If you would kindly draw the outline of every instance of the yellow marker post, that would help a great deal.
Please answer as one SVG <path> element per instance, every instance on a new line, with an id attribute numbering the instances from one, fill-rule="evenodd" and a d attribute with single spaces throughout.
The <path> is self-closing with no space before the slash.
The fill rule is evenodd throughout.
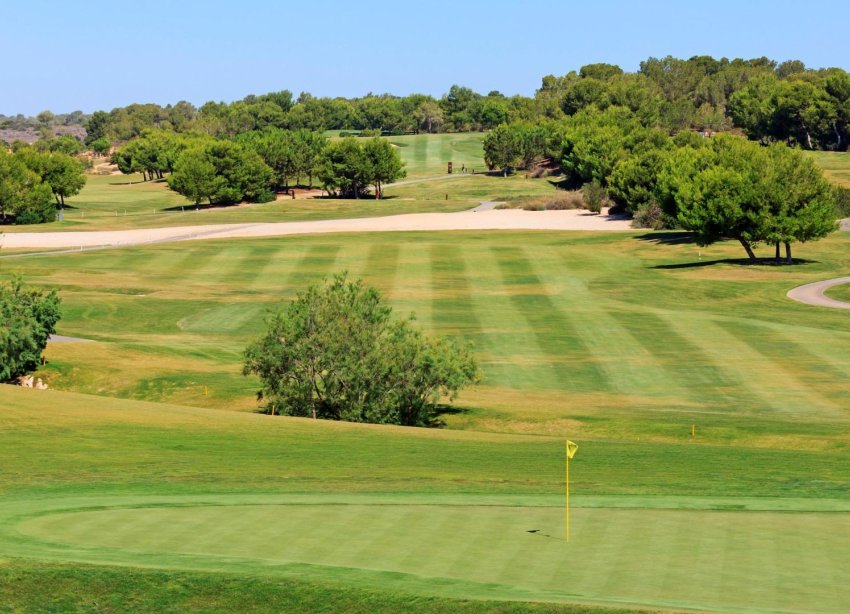
<path id="1" fill-rule="evenodd" d="M 566 452 L 566 461 L 565 465 L 566 469 L 565 474 L 565 505 L 566 541 L 570 542 L 570 516 L 569 493 L 569 461 L 576 455 L 578 445 L 568 439 L 565 444 Z"/>

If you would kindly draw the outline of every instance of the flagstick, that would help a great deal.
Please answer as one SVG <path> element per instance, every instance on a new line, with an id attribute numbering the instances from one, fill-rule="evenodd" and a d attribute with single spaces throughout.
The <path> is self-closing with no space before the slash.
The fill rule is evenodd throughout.
<path id="1" fill-rule="evenodd" d="M 566 466 L 565 475 L 565 510 L 566 532 L 566 542 L 570 542 L 570 517 L 569 494 L 569 444 L 566 443 L 566 461 L 565 468 Z"/>

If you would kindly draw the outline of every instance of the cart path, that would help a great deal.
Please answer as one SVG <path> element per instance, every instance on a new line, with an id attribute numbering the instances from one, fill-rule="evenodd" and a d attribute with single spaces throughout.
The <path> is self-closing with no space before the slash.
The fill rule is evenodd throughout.
<path id="1" fill-rule="evenodd" d="M 632 231 L 631 220 L 624 216 L 595 215 L 582 210 L 558 211 L 486 210 L 498 203 L 487 202 L 472 210 L 453 213 L 419 213 L 365 218 L 291 222 L 224 224 L 102 231 L 78 231 L 31 233 L 11 233 L 3 236 L 1 248 L 18 249 L 25 248 L 82 250 L 96 248 L 129 246 L 190 240 L 282 236 L 304 234 L 336 233 L 491 230 L 614 231 Z"/>
<path id="2" fill-rule="evenodd" d="M 839 285 L 850 283 L 850 277 L 841 277 L 808 284 L 792 289 L 787 293 L 787 297 L 793 300 L 810 305 L 842 309 L 850 309 L 850 303 L 830 298 L 823 294 L 828 288 Z"/>

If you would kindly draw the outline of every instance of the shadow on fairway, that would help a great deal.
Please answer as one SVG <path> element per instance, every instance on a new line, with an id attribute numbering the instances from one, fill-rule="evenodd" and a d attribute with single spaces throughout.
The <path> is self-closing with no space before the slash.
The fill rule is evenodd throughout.
<path id="1" fill-rule="evenodd" d="M 160 211 L 167 212 L 175 212 L 194 211 L 220 209 L 234 208 L 239 206 L 239 203 L 218 203 L 214 204 L 202 204 L 180 205 L 161 209 Z M 253 204 L 262 204 L 260 203 L 250 203 Z"/>
<path id="2" fill-rule="evenodd" d="M 145 181 L 143 180 L 133 181 L 127 181 L 109 182 L 108 185 L 119 186 L 124 186 L 142 184 L 149 184 L 162 183 L 167 181 L 167 178 L 157 178 L 149 180 Z"/>
<path id="3" fill-rule="evenodd" d="M 681 231 L 656 231 L 633 237 L 637 240 L 646 241 L 658 244 L 685 244 L 694 243 L 691 232 Z"/>
<path id="4" fill-rule="evenodd" d="M 660 270 L 670 270 L 706 267 L 724 264 L 739 266 L 796 266 L 819 263 L 819 261 L 804 259 L 793 259 L 792 263 L 788 263 L 783 260 L 778 261 L 773 258 L 759 258 L 755 260 L 751 260 L 747 258 L 735 259 L 726 259 L 705 260 L 694 262 L 658 265 L 649 268 Z"/>

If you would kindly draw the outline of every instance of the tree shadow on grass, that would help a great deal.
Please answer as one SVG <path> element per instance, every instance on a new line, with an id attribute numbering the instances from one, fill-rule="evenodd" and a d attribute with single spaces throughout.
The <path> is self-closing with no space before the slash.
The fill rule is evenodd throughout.
<path id="1" fill-rule="evenodd" d="M 754 261 L 747 258 L 726 258 L 724 259 L 705 260 L 693 262 L 657 265 L 649 268 L 659 270 L 671 270 L 707 267 L 723 264 L 738 266 L 766 266 L 777 267 L 798 266 L 810 264 L 816 264 L 820 261 L 795 258 L 790 264 L 783 259 L 778 261 L 773 258 L 758 258 Z"/>
<path id="2" fill-rule="evenodd" d="M 188 204 L 164 208 L 159 211 L 166 212 L 174 212 L 195 211 L 217 209 L 221 209 L 234 208 L 240 205 L 238 203 L 217 203 L 213 204 Z M 258 203 L 250 203 L 253 204 L 260 204 Z"/>
<path id="3" fill-rule="evenodd" d="M 723 264 L 739 266 L 795 266 L 820 263 L 819 261 L 806 259 L 794 258 L 791 263 L 786 262 L 784 258 L 778 260 L 773 257 L 761 257 L 754 260 L 747 258 L 727 258 L 707 260 L 700 260 L 693 262 L 657 265 L 649 268 L 661 270 L 670 270 L 707 267 Z M 692 233 L 685 231 L 656 231 L 634 237 L 634 239 L 662 245 L 672 245 L 695 244 Z"/>
<path id="4" fill-rule="evenodd" d="M 690 244 L 694 243 L 693 237 L 692 233 L 685 231 L 655 231 L 633 237 L 638 240 L 660 244 Z"/>
<path id="5" fill-rule="evenodd" d="M 147 184 L 160 183 L 167 182 L 167 178 L 158 178 L 154 179 L 133 181 L 129 180 L 125 181 L 117 181 L 109 182 L 108 185 L 117 186 L 125 186 L 143 184 Z"/>
<path id="6" fill-rule="evenodd" d="M 442 418 L 445 416 L 462 415 L 471 414 L 474 410 L 470 408 L 444 404 L 438 404 L 435 409 L 434 417 L 425 425 L 432 428 L 442 428 L 446 426 L 446 421 Z"/>

